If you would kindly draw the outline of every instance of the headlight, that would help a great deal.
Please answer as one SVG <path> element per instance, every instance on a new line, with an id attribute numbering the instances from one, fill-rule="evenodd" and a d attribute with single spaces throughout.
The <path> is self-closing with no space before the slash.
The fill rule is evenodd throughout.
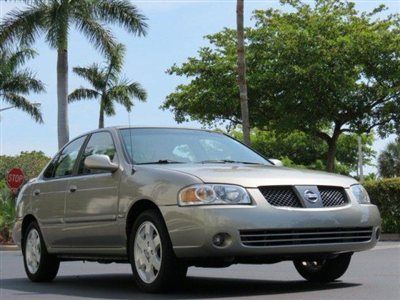
<path id="1" fill-rule="evenodd" d="M 351 190 L 353 194 L 357 200 L 360 204 L 368 204 L 370 203 L 370 199 L 368 194 L 364 187 L 362 185 L 358 184 L 351 186 Z"/>
<path id="2" fill-rule="evenodd" d="M 227 204 L 250 204 L 251 202 L 250 198 L 247 192 L 243 187 L 239 186 L 232 185 L 210 184 L 199 184 L 197 185 L 190 186 L 181 190 L 178 197 L 179 205 L 183 206 L 192 205 L 204 205 Z"/>

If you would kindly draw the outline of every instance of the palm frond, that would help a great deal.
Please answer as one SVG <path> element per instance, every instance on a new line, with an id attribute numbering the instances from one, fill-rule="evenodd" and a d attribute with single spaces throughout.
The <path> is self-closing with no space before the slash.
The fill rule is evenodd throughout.
<path id="1" fill-rule="evenodd" d="M 89 41 L 91 43 L 99 50 L 104 54 L 108 54 L 112 53 L 112 49 L 115 47 L 116 43 L 115 39 L 110 30 L 92 18 L 90 16 L 79 11 L 74 12 L 73 18 L 75 23 L 78 30 L 84 34 Z"/>
<path id="2" fill-rule="evenodd" d="M 105 85 L 105 80 L 106 74 L 98 64 L 92 64 L 91 66 L 87 67 L 74 67 L 73 70 L 74 73 L 88 81 L 96 90 L 100 90 L 104 89 Z"/>
<path id="3" fill-rule="evenodd" d="M 33 4 L 24 9 L 17 9 L 10 12 L 3 18 L 0 33 L 0 44 L 6 44 L 17 42 L 23 45 L 31 45 L 36 39 L 38 34 L 44 30 L 46 26 L 45 17 L 48 11 L 48 7 L 45 1 L 35 1 Z"/>
<path id="4" fill-rule="evenodd" d="M 124 58 L 126 50 L 125 46 L 123 44 L 119 43 L 113 48 L 111 53 L 109 57 L 109 70 L 110 70 L 109 74 L 112 80 L 117 80 L 118 76 L 122 69 L 123 68 Z"/>
<path id="5" fill-rule="evenodd" d="M 127 31 L 135 34 L 139 36 L 146 35 L 147 28 L 148 26 L 146 22 L 147 18 L 139 12 L 136 6 L 132 4 L 130 0 L 102 0 L 98 1 L 95 1 L 94 12 L 97 18 L 102 21 L 112 24 L 118 24 L 124 27 Z"/>
<path id="6" fill-rule="evenodd" d="M 145 101 L 147 100 L 147 94 L 146 90 L 142 87 L 140 83 L 136 82 L 133 82 L 128 85 L 128 92 L 137 99 L 144 102 Z"/>
<path id="7" fill-rule="evenodd" d="M 68 43 L 69 19 L 69 1 L 52 1 L 49 5 L 49 10 L 47 16 L 48 30 L 46 36 L 46 40 L 52 48 L 59 49 L 67 49 Z"/>
<path id="8" fill-rule="evenodd" d="M 8 51 L 8 56 L 7 61 L 8 59 L 7 67 L 11 69 L 15 69 L 24 64 L 29 60 L 34 58 L 35 56 L 36 58 L 37 53 L 35 50 L 28 48 L 24 48 L 13 52 L 11 52 L 8 48 L 7 50 L 3 50 L 4 52 Z"/>
<path id="9" fill-rule="evenodd" d="M 101 95 L 95 90 L 89 89 L 81 87 L 81 88 L 75 90 L 69 95 L 68 100 L 70 103 L 82 100 L 90 100 L 98 98 Z"/>
<path id="10" fill-rule="evenodd" d="M 102 102 L 103 108 L 105 115 L 110 116 L 114 116 L 116 112 L 115 111 L 115 107 L 112 101 L 109 100 L 111 99 L 103 98 Z"/>
<path id="11" fill-rule="evenodd" d="M 5 93 L 1 93 L 1 96 L 3 100 L 11 105 L 12 105 L 19 109 L 28 113 L 36 122 L 43 123 L 43 121 L 41 113 L 38 107 L 35 106 L 30 103 L 29 100 L 22 96 L 14 93 L 10 93 L 6 92 Z"/>
<path id="12" fill-rule="evenodd" d="M 35 78 L 34 74 L 28 70 L 23 70 L 21 71 L 14 72 L 8 75 L 2 83 L 0 83 L 0 91 L 6 92 L 19 93 L 26 94 L 32 92 L 39 93 L 45 91 L 45 87 L 43 82 Z"/>
<path id="13" fill-rule="evenodd" d="M 108 98 L 117 102 L 124 106 L 129 112 L 134 104 L 131 98 L 136 98 L 141 101 L 145 101 L 147 97 L 146 91 L 142 88 L 140 84 L 135 82 L 128 84 L 123 83 L 119 85 L 113 86 L 107 93 Z"/>
<path id="14" fill-rule="evenodd" d="M 34 74 L 28 69 L 19 69 L 19 67 L 26 59 L 31 57 L 34 55 L 34 51 L 29 49 L 25 49 L 13 51 L 9 48 L 3 48 L 0 54 L 0 99 L 28 113 L 38 122 L 43 122 L 41 114 L 39 109 L 31 104 L 29 100 L 24 97 L 23 94 L 28 94 L 32 92 L 37 93 L 44 91 L 44 85 L 40 80 L 36 79 Z"/>

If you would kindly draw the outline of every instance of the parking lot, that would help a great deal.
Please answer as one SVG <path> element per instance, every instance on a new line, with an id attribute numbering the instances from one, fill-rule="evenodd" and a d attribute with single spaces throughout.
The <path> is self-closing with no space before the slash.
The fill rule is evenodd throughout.
<path id="1" fill-rule="evenodd" d="M 348 271 L 339 281 L 327 285 L 311 284 L 303 280 L 296 272 L 291 262 L 285 262 L 272 265 L 238 265 L 223 269 L 213 269 L 191 268 L 188 273 L 188 279 L 184 282 L 179 290 L 164 295 L 148 295 L 140 293 L 132 282 L 129 265 L 121 264 L 114 264 L 104 265 L 95 263 L 67 262 L 62 264 L 57 279 L 52 283 L 35 284 L 28 281 L 24 274 L 21 255 L 19 251 L 6 251 L 0 252 L 0 299 L 110 299 L 229 299 L 233 298 L 254 299 L 263 299 L 267 298 L 280 299 L 368 299 L 381 300 L 400 299 L 400 242 L 381 242 L 374 250 L 355 254 Z"/>

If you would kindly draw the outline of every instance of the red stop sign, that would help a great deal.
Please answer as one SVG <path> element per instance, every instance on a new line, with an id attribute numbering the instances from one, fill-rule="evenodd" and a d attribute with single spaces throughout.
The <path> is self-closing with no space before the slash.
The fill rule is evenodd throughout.
<path id="1" fill-rule="evenodd" d="M 23 170 L 20 168 L 14 168 L 10 170 L 9 170 L 6 176 L 6 179 L 8 187 L 15 193 L 23 184 L 25 180 L 25 176 Z"/>

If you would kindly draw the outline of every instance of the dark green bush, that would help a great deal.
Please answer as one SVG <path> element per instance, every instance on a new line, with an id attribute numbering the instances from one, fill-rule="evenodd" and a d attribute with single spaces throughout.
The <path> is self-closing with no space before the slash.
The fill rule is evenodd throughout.
<path id="1" fill-rule="evenodd" d="M 400 177 L 395 177 L 397 178 L 384 179 L 373 181 L 367 181 L 364 185 L 368 192 L 370 196 L 372 202 L 378 206 L 381 213 L 382 219 L 382 226 L 383 232 L 390 233 L 400 233 Z"/>
<path id="2" fill-rule="evenodd" d="M 8 188 L 2 188 L 0 191 L 0 244 L 7 243 L 11 242 L 11 231 L 14 223 L 15 217 L 15 200 L 13 196 Z"/>

